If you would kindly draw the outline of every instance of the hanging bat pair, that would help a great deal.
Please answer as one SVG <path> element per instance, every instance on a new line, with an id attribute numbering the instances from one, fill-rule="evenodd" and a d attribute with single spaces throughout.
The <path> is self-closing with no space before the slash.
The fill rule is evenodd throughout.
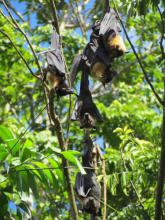
<path id="1" fill-rule="evenodd" d="M 81 55 L 75 57 L 72 67 L 71 72 L 71 84 L 73 85 L 74 81 L 79 70 L 83 70 L 84 66 L 86 66 L 88 70 L 87 71 L 90 75 L 104 84 L 104 85 L 109 82 L 113 79 L 113 77 L 117 75 L 116 71 L 111 69 L 111 65 L 114 59 L 121 56 L 126 52 L 126 48 L 124 43 L 120 35 L 120 26 L 115 11 L 108 6 L 106 13 L 101 21 L 97 21 L 93 27 L 93 31 L 90 37 L 90 41 L 85 48 Z"/>
<path id="2" fill-rule="evenodd" d="M 94 216 L 100 216 L 101 214 L 100 202 L 101 196 L 101 190 L 99 184 L 98 184 L 95 172 L 96 164 L 95 165 L 96 161 L 95 147 L 91 138 L 87 133 L 84 138 L 84 150 L 83 154 L 82 163 L 85 169 L 87 174 L 83 174 L 79 173 L 76 175 L 75 190 L 82 206 L 82 211 L 92 214 Z"/>

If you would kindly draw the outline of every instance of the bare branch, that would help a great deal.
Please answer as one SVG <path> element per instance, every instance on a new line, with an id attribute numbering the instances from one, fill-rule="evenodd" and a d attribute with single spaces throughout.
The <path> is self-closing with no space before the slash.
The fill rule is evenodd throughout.
<path id="1" fill-rule="evenodd" d="M 23 17 L 11 4 L 8 0 L 6 0 L 6 3 L 9 8 L 18 16 L 16 17 L 20 17 L 19 18 L 22 22 L 26 22 L 25 21 Z"/>
<path id="2" fill-rule="evenodd" d="M 86 37 L 86 30 L 85 23 L 84 23 L 80 12 L 79 9 L 77 0 L 75 1 L 76 7 L 76 14 L 77 20 L 79 24 L 83 37 L 87 38 Z M 73 4 L 71 0 L 71 5 L 74 13 L 75 10 L 73 6 Z"/>
<path id="3" fill-rule="evenodd" d="M 164 104 L 163 100 L 162 100 L 156 91 L 150 80 L 144 67 L 136 51 L 134 46 L 131 41 L 129 37 L 123 22 L 116 7 L 116 5 L 114 1 L 115 0 L 112 0 L 114 5 L 115 9 L 116 12 L 120 22 L 122 26 L 127 39 L 133 51 L 140 66 L 145 78 L 154 94 L 159 103 L 162 105 Z"/>
<path id="4" fill-rule="evenodd" d="M 11 43 L 21 58 L 30 72 L 35 78 L 36 76 L 36 78 L 41 80 L 41 78 L 39 76 L 35 75 L 27 62 L 20 51 L 18 49 L 15 44 L 12 40 L 9 35 L 2 30 L 0 28 L 0 33 L 4 35 L 4 36 L 8 38 Z"/>
<path id="5" fill-rule="evenodd" d="M 159 7 L 160 6 L 157 7 L 161 18 L 161 22 L 162 30 L 160 42 L 160 46 L 162 55 L 162 61 L 163 59 L 165 63 L 165 53 L 163 44 L 163 40 L 165 37 L 165 22 L 161 11 Z"/>
<path id="6" fill-rule="evenodd" d="M 10 20 L 3 12 L 0 8 L 0 14 L 9 22 L 12 27 L 16 29 L 16 27 Z"/>
<path id="7" fill-rule="evenodd" d="M 2 2 L 9 15 L 12 20 L 14 25 L 15 25 L 15 28 L 21 32 L 25 38 L 32 52 L 35 59 L 35 61 L 37 65 L 41 75 L 42 75 L 42 70 L 39 63 L 37 56 L 31 43 L 27 35 L 24 31 L 19 25 L 16 20 L 15 20 L 8 7 L 5 1 L 6 0 L 2 0 Z"/>

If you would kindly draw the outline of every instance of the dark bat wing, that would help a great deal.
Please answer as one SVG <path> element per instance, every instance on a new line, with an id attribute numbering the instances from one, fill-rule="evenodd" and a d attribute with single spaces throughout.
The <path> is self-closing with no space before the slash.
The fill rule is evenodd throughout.
<path id="1" fill-rule="evenodd" d="M 66 74 L 65 65 L 63 60 L 63 56 L 61 50 L 60 44 L 60 40 L 59 36 L 54 28 L 53 31 L 51 39 L 51 52 L 50 50 L 47 54 L 47 57 L 48 67 L 50 66 L 57 69 L 57 70 L 60 76 L 61 74 L 62 76 Z"/>
<path id="2" fill-rule="evenodd" d="M 83 174 L 79 173 L 77 173 L 76 178 L 75 189 L 79 197 L 81 197 L 86 198 L 91 189 L 90 187 L 86 193 L 85 190 L 85 176 Z"/>
<path id="3" fill-rule="evenodd" d="M 72 66 L 70 72 L 70 77 L 71 87 L 72 87 L 75 80 L 78 72 L 80 69 L 82 57 L 82 55 L 76 55 L 74 58 Z"/>

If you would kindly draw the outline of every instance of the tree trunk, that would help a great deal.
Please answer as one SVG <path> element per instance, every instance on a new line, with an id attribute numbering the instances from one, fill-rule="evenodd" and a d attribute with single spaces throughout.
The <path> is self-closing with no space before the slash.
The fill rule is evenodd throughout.
<path id="1" fill-rule="evenodd" d="M 165 176 L 165 105 L 163 108 L 163 118 L 162 125 L 161 142 L 161 147 L 160 164 L 160 168 L 158 177 L 157 192 L 156 198 L 155 213 L 155 220 L 161 220 L 162 212 L 162 202 L 163 192 Z"/>

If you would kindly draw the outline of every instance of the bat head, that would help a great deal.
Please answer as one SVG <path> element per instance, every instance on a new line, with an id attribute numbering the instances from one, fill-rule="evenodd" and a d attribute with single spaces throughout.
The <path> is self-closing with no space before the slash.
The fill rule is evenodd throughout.
<path id="1" fill-rule="evenodd" d="M 106 65 L 102 62 L 101 61 L 97 61 L 92 65 L 91 70 L 91 76 L 97 80 L 102 82 L 103 77 L 104 77 L 106 69 Z"/>
<path id="2" fill-rule="evenodd" d="M 106 42 L 107 46 L 106 47 L 111 57 L 113 58 L 122 56 L 126 51 L 126 48 L 123 40 L 119 33 L 115 33 L 115 31 L 111 31 L 108 36 Z"/>
<path id="3" fill-rule="evenodd" d="M 97 80 L 103 83 L 103 85 L 104 85 L 112 81 L 112 80 L 117 74 L 117 72 L 110 69 L 109 68 L 107 65 L 100 61 L 97 62 L 95 62 L 92 67 L 91 70 L 91 76 L 95 78 Z"/>
<path id="4" fill-rule="evenodd" d="M 95 199 L 94 197 L 90 196 L 86 198 L 83 200 L 82 206 L 83 204 L 83 209 L 82 211 L 92 214 L 95 216 L 99 216 L 100 214 L 100 202 Z"/>
<path id="5" fill-rule="evenodd" d="M 102 38 L 104 46 L 108 53 L 110 54 L 111 58 L 113 58 L 121 56 L 126 52 L 126 48 L 122 38 L 121 38 L 120 34 L 121 28 L 120 30 L 120 25 L 115 12 L 113 9 L 110 9 L 104 16 L 104 17 L 102 20 L 99 33 Z"/>
<path id="6" fill-rule="evenodd" d="M 94 107 L 93 110 L 94 111 L 86 112 L 85 113 L 80 115 L 79 118 L 80 124 L 80 128 L 82 129 L 86 128 L 89 129 L 91 128 L 96 129 L 96 124 L 102 122 L 102 119 L 100 113 L 99 113 L 97 108 L 95 109 Z"/>

